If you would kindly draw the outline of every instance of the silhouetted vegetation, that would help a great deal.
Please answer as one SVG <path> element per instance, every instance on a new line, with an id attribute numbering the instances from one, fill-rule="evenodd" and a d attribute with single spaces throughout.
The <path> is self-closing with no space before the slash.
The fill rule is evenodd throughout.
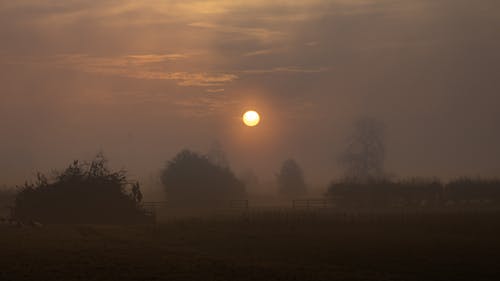
<path id="1" fill-rule="evenodd" d="M 219 141 L 214 141 L 211 145 L 211 146 L 206 156 L 207 156 L 208 160 L 211 162 L 215 165 L 226 168 L 229 168 L 229 162 L 226 156 L 226 154 L 222 146 Z"/>
<path id="2" fill-rule="evenodd" d="M 394 207 L 417 206 L 421 207 L 432 206 L 445 206 L 478 204 L 485 205 L 496 205 L 500 204 L 500 180 L 493 179 L 467 178 L 464 177 L 444 184 L 437 179 L 414 179 L 395 181 L 387 180 L 389 179 L 361 183 L 357 181 L 342 180 L 332 183 L 329 187 L 326 196 L 332 198 L 338 206 L 357 207 Z"/>
<path id="3" fill-rule="evenodd" d="M 447 203 L 458 204 L 500 204 L 500 180 L 496 179 L 490 179 L 472 178 L 462 177 L 448 183 L 445 187 L 445 192 Z"/>
<path id="4" fill-rule="evenodd" d="M 399 207 L 410 206 L 437 205 L 441 203 L 443 188 L 441 182 L 435 179 L 431 180 L 421 179 L 413 179 L 401 181 L 391 181 L 387 180 L 374 180 L 362 183 L 358 181 L 351 181 L 347 180 L 335 182 L 330 185 L 327 192 L 327 196 L 333 199 L 336 205 L 340 207 Z"/>
<path id="5" fill-rule="evenodd" d="M 346 149 L 339 158 L 341 164 L 344 168 L 344 177 L 349 181 L 362 183 L 378 181 L 385 177 L 384 170 L 385 153 L 384 132 L 384 124 L 373 118 L 361 118 L 354 124 L 354 130 L 351 135 Z"/>
<path id="6" fill-rule="evenodd" d="M 279 173 L 278 172 L 277 179 L 278 187 L 280 194 L 291 198 L 296 197 L 304 196 L 306 194 L 307 190 L 302 169 L 294 159 L 286 159 L 283 163 Z"/>
<path id="7" fill-rule="evenodd" d="M 35 183 L 26 183 L 21 189 L 16 199 L 14 212 L 16 219 L 25 221 L 34 220 L 47 223 L 146 223 L 149 219 L 139 205 L 142 196 L 138 183 L 130 184 L 127 180 L 125 171 L 114 172 L 108 169 L 104 158 L 101 154 L 89 163 L 75 161 L 62 172 L 56 172 L 52 180 L 39 173 Z M 132 194 L 125 191 L 132 184 Z"/>
<path id="8" fill-rule="evenodd" d="M 10 217 L 11 209 L 14 203 L 16 195 L 16 191 L 14 189 L 5 187 L 0 187 L 0 221 L 2 217 L 3 218 Z"/>
<path id="9" fill-rule="evenodd" d="M 4 187 L 0 187 L 0 208 L 10 206 L 14 203 L 15 198 L 16 194 L 15 190 L 10 188 Z"/>
<path id="10" fill-rule="evenodd" d="M 259 186 L 260 185 L 260 181 L 258 176 L 257 176 L 253 170 L 249 169 L 247 169 L 240 174 L 238 178 L 245 184 L 246 188 L 255 188 Z"/>
<path id="11" fill-rule="evenodd" d="M 242 198 L 245 194 L 245 187 L 243 183 L 237 179 L 229 167 L 220 166 L 209 160 L 207 156 L 203 155 L 187 150 L 183 150 L 175 156 L 172 160 L 168 162 L 161 175 L 161 180 L 167 195 L 167 200 L 175 204 L 177 203 L 186 205 L 191 203 L 198 205 L 202 203 L 207 204 L 216 204 L 216 202 Z"/>

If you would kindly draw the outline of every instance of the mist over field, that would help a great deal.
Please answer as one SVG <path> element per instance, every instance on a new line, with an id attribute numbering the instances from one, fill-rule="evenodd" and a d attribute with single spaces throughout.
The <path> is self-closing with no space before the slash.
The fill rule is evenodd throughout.
<path id="1" fill-rule="evenodd" d="M 0 280 L 7 280 L 311 280 L 478 280 L 500 280 L 500 92 L 500 0 L 272 0 L 96 0 L 0 0 Z"/>

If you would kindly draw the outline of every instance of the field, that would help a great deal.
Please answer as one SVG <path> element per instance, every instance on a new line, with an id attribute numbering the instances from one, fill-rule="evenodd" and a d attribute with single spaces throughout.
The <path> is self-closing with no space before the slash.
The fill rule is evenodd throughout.
<path id="1" fill-rule="evenodd" d="M 483 213 L 463 213 L 407 215 L 363 215 L 346 217 L 305 214 L 301 215 L 267 214 L 239 216 L 222 218 L 192 219 L 177 220 L 155 225 L 129 226 L 67 225 L 48 225 L 40 228 L 0 226 L 0 280 L 288 280 L 500 280 L 500 212 Z"/>

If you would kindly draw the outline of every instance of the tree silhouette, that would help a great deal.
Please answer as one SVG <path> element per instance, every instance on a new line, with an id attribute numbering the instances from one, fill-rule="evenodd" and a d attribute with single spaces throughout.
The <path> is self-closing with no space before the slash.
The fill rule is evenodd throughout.
<path id="1" fill-rule="evenodd" d="M 449 181 L 445 188 L 446 192 L 446 199 L 458 203 L 482 202 L 488 202 L 498 204 L 500 203 L 500 179 L 486 179 L 478 177 L 476 178 L 462 177 Z"/>
<path id="2" fill-rule="evenodd" d="M 344 168 L 344 175 L 347 180 L 355 182 L 367 182 L 380 180 L 384 178 L 385 145 L 384 140 L 384 127 L 382 123 L 373 118 L 360 118 L 355 124 L 354 131 L 350 138 L 347 148 L 340 158 L 340 162 Z"/>
<path id="3" fill-rule="evenodd" d="M 346 181 L 344 180 L 331 183 L 325 195 L 335 201 L 336 206 L 343 207 L 381 207 L 385 208 L 389 207 L 418 206 L 429 205 L 437 206 L 441 204 L 441 200 L 443 193 L 443 184 L 436 178 L 431 179 L 411 178 L 410 179 L 394 181 L 388 179 L 366 182 Z"/>
<path id="4" fill-rule="evenodd" d="M 16 193 L 14 189 L 9 188 L 2 186 L 0 186 L 0 217 L 4 211 L 5 213 L 7 209 L 7 208 L 13 204 L 14 202 Z"/>
<path id="5" fill-rule="evenodd" d="M 280 194 L 284 195 L 288 197 L 294 197 L 301 196 L 305 195 L 307 190 L 302 170 L 295 160 L 291 159 L 288 159 L 283 162 L 280 172 L 277 176 L 277 181 Z"/>
<path id="6" fill-rule="evenodd" d="M 214 141 L 211 145 L 211 146 L 207 154 L 207 157 L 209 161 L 218 166 L 225 167 L 229 167 L 229 161 L 228 161 L 224 150 L 222 146 L 219 141 Z"/>
<path id="7" fill-rule="evenodd" d="M 245 193 L 245 187 L 243 183 L 235 177 L 229 167 L 222 167 L 211 162 L 208 157 L 188 150 L 183 150 L 175 156 L 172 160 L 168 162 L 161 175 L 162 184 L 164 185 L 168 200 L 175 202 L 181 202 L 186 205 L 190 202 L 197 204 L 201 202 L 213 202 L 217 201 L 242 198 Z"/>
<path id="8" fill-rule="evenodd" d="M 238 178 L 244 183 L 247 188 L 247 189 L 252 188 L 257 188 L 260 184 L 259 178 L 258 177 L 252 169 L 247 169 L 240 174 Z"/>
<path id="9" fill-rule="evenodd" d="M 140 186 L 138 182 L 132 185 L 132 196 L 134 200 L 138 203 L 140 203 L 142 200 L 143 196 L 141 191 L 140 190 Z"/>
<path id="10" fill-rule="evenodd" d="M 50 181 L 45 175 L 38 173 L 36 182 L 30 184 L 26 183 L 21 189 L 16 198 L 14 213 L 18 220 L 34 220 L 46 223 L 135 223 L 144 222 L 148 219 L 138 204 L 140 191 L 138 183 L 134 184 L 135 193 L 129 194 L 125 191 L 130 185 L 127 180 L 125 171 L 112 172 L 107 167 L 106 160 L 101 153 L 89 163 L 75 161 L 62 172 L 56 172 L 54 179 Z"/>

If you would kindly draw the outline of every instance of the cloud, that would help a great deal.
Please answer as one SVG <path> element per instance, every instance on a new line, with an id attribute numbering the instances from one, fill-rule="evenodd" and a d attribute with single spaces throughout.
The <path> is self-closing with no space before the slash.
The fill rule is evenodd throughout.
<path id="1" fill-rule="evenodd" d="M 53 61 L 57 64 L 62 64 L 77 65 L 100 68 L 120 67 L 143 66 L 148 64 L 172 61 L 189 58 L 189 56 L 185 54 L 141 54 L 120 56 L 104 57 L 92 56 L 84 54 L 67 54 L 63 55 L 58 55 L 53 58 Z"/>
<path id="2" fill-rule="evenodd" d="M 143 55 L 129 55 L 125 57 L 139 63 L 150 63 L 166 61 L 171 60 L 175 60 L 184 59 L 188 57 L 187 55 L 183 54 L 165 54 L 161 55 L 153 54 L 147 54 Z"/>
<path id="3" fill-rule="evenodd" d="M 276 41 L 284 38 L 287 36 L 284 32 L 263 27 L 243 27 L 235 25 L 226 25 L 218 24 L 210 22 L 192 22 L 187 26 L 198 28 L 210 29 L 217 32 L 233 34 L 238 34 L 246 37 L 250 37 L 258 40 L 267 42 Z"/>
<path id="4" fill-rule="evenodd" d="M 316 68 L 304 68 L 293 66 L 289 66 L 287 67 L 276 67 L 268 69 L 261 69 L 245 70 L 241 71 L 242 73 L 251 74 L 259 74 L 278 73 L 320 73 L 329 71 L 329 68 L 324 67 Z"/>
<path id="5" fill-rule="evenodd" d="M 237 75 L 228 73 L 206 72 L 166 71 L 164 66 L 158 64 L 187 58 L 189 56 L 182 54 L 164 54 L 160 55 L 154 54 L 129 55 L 118 57 L 99 57 L 77 54 L 67 55 L 56 56 L 53 60 L 53 65 L 60 67 L 70 68 L 93 74 L 98 74 L 113 75 L 130 78 L 150 80 L 171 80 L 176 81 L 178 86 L 192 86 L 209 87 L 220 86 L 238 79 Z"/>
<path id="6" fill-rule="evenodd" d="M 271 53 L 276 52 L 272 49 L 262 49 L 264 50 L 259 50 L 245 53 L 243 56 L 248 57 L 264 55 L 273 54 Z"/>
<path id="7" fill-rule="evenodd" d="M 232 74 L 220 73 L 216 74 L 204 73 L 192 73 L 178 72 L 176 73 L 171 73 L 171 79 L 180 81 L 178 84 L 182 86 L 221 86 L 229 82 L 236 80 L 239 76 Z"/>
<path id="8" fill-rule="evenodd" d="M 483 163 L 492 171 L 500 165 L 499 135 L 495 129 L 500 121 L 498 110 L 499 67 L 498 13 L 500 0 L 483 0 L 479 5 L 469 0 L 311 0 L 303 1 L 281 0 L 141 0 L 62 1 L 58 0 L 4 0 L 0 6 L 0 82 L 2 86 L 0 120 L 13 124 L 12 129 L 2 128 L 16 146 L 24 136 L 34 146 L 19 147 L 19 151 L 47 151 L 47 155 L 59 151 L 58 145 L 42 147 L 26 131 L 45 131 L 38 128 L 61 128 L 61 136 L 77 134 L 72 123 L 66 127 L 64 122 L 80 111 L 79 120 L 92 120 L 123 119 L 115 110 L 123 110 L 136 125 L 126 125 L 127 130 L 143 130 L 149 126 L 153 133 L 136 146 L 150 147 L 157 138 L 161 148 L 179 143 L 189 145 L 209 137 L 203 134 L 217 125 L 205 117 L 226 113 L 250 103 L 268 109 L 269 120 L 279 124 L 279 115 L 297 119 L 280 125 L 297 132 L 294 138 L 283 135 L 275 138 L 286 142 L 283 148 L 287 152 L 320 157 L 309 162 L 318 164 L 309 171 L 323 170 L 325 175 L 331 176 L 329 156 L 321 156 L 341 145 L 334 139 L 344 133 L 343 128 L 358 114 L 378 116 L 394 129 L 391 150 L 394 155 L 402 155 L 393 172 L 412 171 L 427 173 L 439 170 L 452 174 L 458 163 Z M 102 130 L 107 135 L 113 135 L 101 122 L 89 122 L 87 130 L 80 130 L 83 138 L 99 139 L 96 132 Z M 158 132 L 172 132 L 176 126 L 187 129 L 173 136 L 169 133 L 159 140 Z M 178 112 L 187 116 L 203 116 L 195 122 L 184 123 Z M 274 167 L 265 160 L 255 165 L 272 172 Z M 39 117 L 59 110 L 61 118 L 44 119 Z M 473 138 L 458 137 L 466 129 Z M 160 154 L 152 150 L 145 162 Z M 35 114 L 26 107 L 42 110 L 44 114 Z M 279 151 L 269 155 L 282 157 Z M 172 121 L 167 131 L 165 121 Z M 83 72 L 97 75 L 74 75 Z M 66 143 L 73 143 L 74 139 L 68 137 Z M 442 164 L 428 166 L 429 161 Z M 459 140 L 446 146 L 450 139 Z M 67 151 L 79 150 L 72 145 Z M 41 160 L 55 157 L 33 157 Z"/>
<path id="9" fill-rule="evenodd" d="M 218 89 L 207 89 L 206 92 L 211 93 L 221 93 L 225 91 L 225 89 L 220 88 Z"/>
<path id="10" fill-rule="evenodd" d="M 316 41 L 313 41 L 305 43 L 305 46 L 312 47 L 318 46 L 319 44 L 320 43 Z"/>
<path id="11" fill-rule="evenodd" d="M 224 113 L 224 109 L 226 109 L 229 107 L 233 107 L 239 102 L 235 100 L 230 100 L 226 97 L 222 95 L 210 95 L 202 94 L 190 97 L 184 98 L 173 102 L 178 111 L 181 115 L 185 117 L 196 118 L 204 118 L 214 114 L 220 113 Z"/>

